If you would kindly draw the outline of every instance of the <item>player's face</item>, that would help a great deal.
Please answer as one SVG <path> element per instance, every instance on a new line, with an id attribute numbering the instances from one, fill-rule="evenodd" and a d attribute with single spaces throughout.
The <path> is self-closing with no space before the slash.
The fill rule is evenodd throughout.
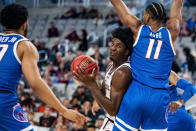
<path id="1" fill-rule="evenodd" d="M 125 45 L 118 39 L 117 38 L 113 38 L 112 41 L 112 43 L 110 47 L 110 59 L 113 61 L 118 61 L 123 59 L 129 54 L 126 54 L 127 50 Z"/>

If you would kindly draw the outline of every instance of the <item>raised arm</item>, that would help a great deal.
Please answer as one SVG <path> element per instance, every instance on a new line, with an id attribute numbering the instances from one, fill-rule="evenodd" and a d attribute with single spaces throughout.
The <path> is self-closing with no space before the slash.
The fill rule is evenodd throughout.
<path id="1" fill-rule="evenodd" d="M 142 23 L 137 17 L 130 13 L 129 9 L 128 8 L 122 0 L 110 0 L 116 10 L 117 13 L 122 23 L 126 26 L 130 28 L 131 28 L 132 32 L 133 31 L 134 35 L 135 39 L 138 33 L 138 31 Z"/>
<path id="2" fill-rule="evenodd" d="M 37 66 L 38 59 L 39 57 L 36 49 L 33 45 L 33 44 L 27 41 L 23 41 L 21 42 L 20 42 L 17 48 L 17 52 L 18 56 L 21 61 L 22 70 L 29 84 L 33 90 L 36 95 L 45 103 L 50 105 L 58 111 L 63 114 L 63 116 L 78 123 L 79 124 L 83 124 L 85 121 L 85 117 L 82 115 L 72 110 L 70 110 L 64 107 L 56 97 L 51 90 L 47 85 L 42 79 L 39 73 L 39 70 Z"/>
<path id="3" fill-rule="evenodd" d="M 113 76 L 112 81 L 110 96 L 110 99 L 109 99 L 98 89 L 100 88 L 95 81 L 95 77 L 92 75 L 90 76 L 85 74 L 83 70 L 78 68 L 77 73 L 75 71 L 75 78 L 87 86 L 91 91 L 97 103 L 103 107 L 107 112 L 109 114 L 112 116 L 113 116 L 117 115 L 120 104 L 125 92 L 127 92 L 126 91 L 131 83 L 131 72 L 129 68 L 125 67 L 122 67 L 116 71 Z"/>
<path id="4" fill-rule="evenodd" d="M 175 44 L 175 42 L 179 34 L 180 30 L 180 26 L 182 19 L 182 12 L 183 4 L 183 0 L 174 0 L 174 2 L 171 9 L 170 16 L 169 20 L 166 26 L 169 29 L 171 36 L 173 44 Z"/>

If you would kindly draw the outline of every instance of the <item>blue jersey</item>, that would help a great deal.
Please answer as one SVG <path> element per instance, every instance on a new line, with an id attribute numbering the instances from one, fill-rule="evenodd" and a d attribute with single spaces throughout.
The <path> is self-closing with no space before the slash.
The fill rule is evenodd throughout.
<path id="1" fill-rule="evenodd" d="M 168 78 L 170 74 L 171 68 L 174 58 L 175 54 L 174 49 L 172 45 L 171 37 L 170 33 L 165 27 L 161 27 L 157 32 L 152 32 L 151 28 L 150 27 L 146 25 L 142 25 L 140 28 L 137 38 L 133 46 L 133 50 L 130 62 L 131 63 L 132 71 L 132 77 L 137 81 L 148 86 L 155 88 L 167 88 L 169 87 L 169 83 Z"/>
<path id="2" fill-rule="evenodd" d="M 26 38 L 20 35 L 16 34 L 0 34 L 0 90 L 3 90 L 10 91 L 14 93 L 16 93 L 17 86 L 21 77 L 22 74 L 21 63 L 17 55 L 16 49 L 17 47 L 17 45 L 20 41 L 27 40 Z"/>

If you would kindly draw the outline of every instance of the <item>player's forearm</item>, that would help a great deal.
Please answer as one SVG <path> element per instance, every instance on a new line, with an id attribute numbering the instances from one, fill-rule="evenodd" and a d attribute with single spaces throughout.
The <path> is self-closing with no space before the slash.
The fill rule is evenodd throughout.
<path id="1" fill-rule="evenodd" d="M 177 18 L 181 20 L 182 15 L 181 11 L 182 13 L 183 1 L 184 0 L 174 0 L 174 2 L 171 9 L 170 18 Z"/>
<path id="2" fill-rule="evenodd" d="M 132 14 L 131 13 L 128 8 L 122 0 L 110 0 L 116 10 L 117 13 L 121 21 L 125 26 L 130 28 L 136 37 L 139 29 L 139 28 L 142 24 L 141 20 L 140 20 L 135 16 Z"/>
<path id="3" fill-rule="evenodd" d="M 183 0 L 174 0 L 174 2 L 172 6 L 172 10 L 175 10 L 173 11 L 177 10 L 181 10 L 183 6 Z M 180 12 L 175 12 L 178 13 Z"/>
<path id="4" fill-rule="evenodd" d="M 58 111 L 62 113 L 65 113 L 65 108 L 56 97 L 54 94 L 44 81 L 41 78 L 37 80 L 35 84 L 32 85 L 32 88 L 35 94 L 45 103 L 52 106 L 54 108 Z"/>
<path id="5" fill-rule="evenodd" d="M 180 79 L 177 83 L 177 87 L 183 89 L 184 91 L 183 96 L 182 94 L 181 99 L 185 100 L 183 101 L 185 102 L 191 98 L 196 92 L 196 90 L 195 86 L 186 80 L 184 79 Z"/>
<path id="6" fill-rule="evenodd" d="M 128 26 L 127 16 L 130 15 L 131 15 L 129 11 L 129 10 L 125 4 L 122 0 L 110 0 L 116 10 L 117 13 L 122 23 L 126 26 Z"/>
<path id="7" fill-rule="evenodd" d="M 178 5 L 178 7 L 182 7 L 183 5 L 183 1 L 185 0 L 174 0 L 174 4 Z"/>
<path id="8" fill-rule="evenodd" d="M 105 96 L 102 92 L 101 90 L 96 90 L 98 89 L 98 85 L 95 83 L 94 83 L 88 87 L 90 88 L 90 89 L 93 95 L 93 96 L 98 104 L 106 110 L 108 114 L 112 115 L 110 116 L 115 116 L 117 113 L 118 109 L 117 109 L 115 104 L 109 99 L 105 97 Z"/>

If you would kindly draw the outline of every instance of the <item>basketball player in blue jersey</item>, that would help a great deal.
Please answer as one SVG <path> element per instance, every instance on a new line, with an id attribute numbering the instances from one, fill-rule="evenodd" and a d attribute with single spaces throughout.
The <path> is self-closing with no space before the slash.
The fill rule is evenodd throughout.
<path id="1" fill-rule="evenodd" d="M 195 131 L 195 122 L 193 118 L 185 109 L 184 102 L 185 102 L 191 98 L 196 92 L 196 87 L 185 79 L 181 79 L 176 73 L 172 72 L 171 73 L 169 80 L 172 86 L 170 86 L 169 90 L 170 98 L 171 96 L 171 101 L 170 106 L 168 114 L 168 131 Z M 179 107 L 181 108 L 178 108 Z"/>
<path id="2" fill-rule="evenodd" d="M 19 81 L 23 72 L 34 93 L 44 102 L 50 105 L 58 111 L 63 114 L 65 118 L 75 121 L 79 124 L 83 124 L 86 119 L 83 115 L 72 110 L 65 108 L 55 96 L 48 86 L 42 79 L 39 73 L 39 70 L 37 66 L 38 59 L 39 57 L 36 49 L 32 43 L 25 37 L 27 33 L 28 23 L 28 13 L 26 8 L 20 5 L 12 4 L 5 7 L 1 10 L 0 19 L 1 24 L 6 28 L 5 32 L 0 34 L 0 131 L 26 131 L 33 130 L 31 126 L 23 112 L 18 100 L 16 92 Z"/>
<path id="3" fill-rule="evenodd" d="M 122 101 L 117 115 L 115 121 L 114 131 L 121 130 L 132 130 L 134 131 L 141 127 L 143 131 L 144 130 L 155 130 L 162 131 L 167 130 L 167 123 L 165 119 L 165 113 L 170 99 L 168 91 L 169 85 L 169 77 L 175 53 L 174 48 L 176 39 L 177 39 L 180 29 L 181 16 L 181 12 L 183 4 L 183 0 L 174 0 L 170 14 L 170 18 L 168 22 L 165 27 L 162 27 L 162 23 L 166 16 L 166 12 L 164 6 L 160 3 L 154 2 L 147 6 L 144 12 L 143 22 L 141 21 L 130 13 L 129 10 L 122 0 L 110 0 L 117 12 L 123 24 L 128 27 L 132 30 L 134 34 L 134 38 L 135 42 L 133 46 L 133 50 L 130 61 L 131 66 L 132 70 L 132 74 L 133 80 L 131 85 L 126 92 Z"/>

